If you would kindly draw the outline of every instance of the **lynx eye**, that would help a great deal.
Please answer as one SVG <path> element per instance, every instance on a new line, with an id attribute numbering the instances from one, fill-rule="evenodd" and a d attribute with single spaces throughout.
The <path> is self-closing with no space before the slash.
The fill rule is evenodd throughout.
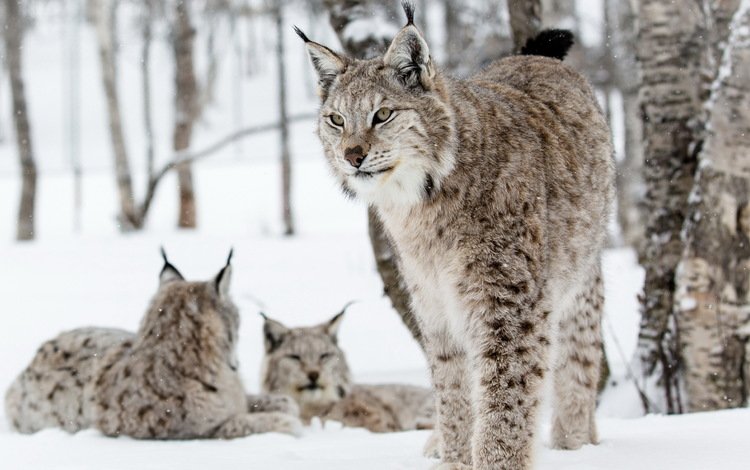
<path id="1" fill-rule="evenodd" d="M 297 361 L 301 361 L 301 357 L 299 355 L 293 354 L 289 354 L 291 355 L 287 355 L 287 358 Z"/>
<path id="2" fill-rule="evenodd" d="M 375 114 L 373 118 L 373 125 L 385 122 L 391 117 L 392 113 L 392 109 L 385 107 L 381 107 Z"/>
<path id="3" fill-rule="evenodd" d="M 329 117 L 330 122 L 336 126 L 341 128 L 344 124 L 344 119 L 341 115 L 337 114 L 331 114 Z"/>
<path id="4" fill-rule="evenodd" d="M 320 360 L 322 361 L 327 359 L 333 356 L 333 354 L 331 353 L 324 353 L 320 355 Z"/>

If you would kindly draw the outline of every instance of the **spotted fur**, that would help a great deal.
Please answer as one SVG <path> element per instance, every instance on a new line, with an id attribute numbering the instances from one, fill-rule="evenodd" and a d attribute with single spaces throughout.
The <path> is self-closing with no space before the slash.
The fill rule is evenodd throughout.
<path id="1" fill-rule="evenodd" d="M 228 293 L 232 267 L 228 262 L 216 277 L 206 282 L 187 282 L 165 258 L 159 287 L 136 334 L 120 330 L 93 328 L 78 329 L 64 333 L 42 345 L 30 364 L 9 388 L 5 400 L 6 414 L 14 428 L 23 433 L 32 433 L 47 427 L 60 427 L 70 432 L 94 426 L 108 436 L 128 435 L 137 438 L 160 439 L 213 438 L 234 438 L 267 431 L 295 433 L 300 429 L 297 405 L 286 396 L 246 396 L 238 373 L 235 353 L 239 320 L 238 312 Z"/>
<path id="2" fill-rule="evenodd" d="M 261 383 L 264 392 L 292 396 L 299 405 L 302 419 L 308 422 L 314 417 L 337 421 L 351 427 L 363 427 L 375 432 L 385 432 L 432 428 L 434 423 L 434 400 L 430 390 L 422 387 L 399 384 L 387 384 L 371 385 L 352 383 L 344 351 L 337 344 L 337 330 L 343 316 L 339 314 L 328 322 L 312 327 L 288 328 L 275 320 L 267 319 L 264 324 L 264 335 L 266 339 L 266 353 L 263 360 Z"/>
<path id="3" fill-rule="evenodd" d="M 602 304 L 600 261 L 613 194 L 613 163 L 609 129 L 590 85 L 582 76 L 557 59 L 530 55 L 508 57 L 464 80 L 453 79 L 436 68 L 426 42 L 416 26 L 408 23 L 397 35 L 384 56 L 366 60 L 353 60 L 309 40 L 305 44 L 320 78 L 321 105 L 317 131 L 330 167 L 345 191 L 375 208 L 394 244 L 425 343 L 436 394 L 440 452 L 446 468 L 531 469 L 536 418 L 542 381 L 550 370 L 555 386 L 553 446 L 570 450 L 596 441 L 594 410 L 601 341 L 599 326 Z M 393 111 L 387 122 L 375 123 L 372 115 L 384 107 Z M 357 145 L 363 154 L 352 164 L 345 153 Z"/>

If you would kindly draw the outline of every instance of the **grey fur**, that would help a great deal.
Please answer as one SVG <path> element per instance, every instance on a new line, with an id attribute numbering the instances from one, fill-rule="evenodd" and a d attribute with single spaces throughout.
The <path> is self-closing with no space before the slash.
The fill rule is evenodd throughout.
<path id="1" fill-rule="evenodd" d="M 296 404 L 287 397 L 273 396 L 246 396 L 237 370 L 236 349 L 239 315 L 228 294 L 232 268 L 228 263 L 216 277 L 206 282 L 187 282 L 166 259 L 160 277 L 160 285 L 136 334 L 119 330 L 88 328 L 66 332 L 42 345 L 32 361 L 11 386 L 5 397 L 6 413 L 13 427 L 22 433 L 32 433 L 47 427 L 60 427 L 72 433 L 93 426 L 109 436 L 127 435 L 137 438 L 172 439 L 205 438 L 231 438 L 269 431 L 296 434 L 301 429 Z"/>
<path id="2" fill-rule="evenodd" d="M 541 381 L 552 369 L 556 391 L 552 443 L 557 448 L 573 449 L 596 441 L 594 413 L 601 340 L 599 326 L 602 304 L 600 261 L 613 194 L 613 163 L 609 129 L 589 84 L 582 76 L 556 59 L 533 56 L 516 56 L 497 61 L 473 77 L 457 81 L 436 69 L 422 35 L 413 24 L 400 31 L 384 56 L 364 61 L 345 57 L 311 41 L 305 44 L 320 75 L 321 104 L 318 131 L 329 164 L 346 193 L 373 205 L 394 243 L 424 339 L 437 397 L 440 454 L 447 468 L 461 468 L 521 470 L 531 468 Z M 372 119 L 382 107 L 393 111 L 383 124 Z"/>
<path id="3" fill-rule="evenodd" d="M 430 390 L 422 387 L 399 384 L 366 385 L 352 383 L 345 355 L 337 343 L 337 331 L 343 316 L 339 314 L 328 322 L 312 327 L 288 328 L 277 321 L 266 318 L 264 329 L 266 341 L 266 353 L 263 359 L 261 383 L 264 392 L 288 395 L 294 398 L 299 405 L 302 419 L 308 422 L 314 417 L 342 422 L 346 426 L 366 428 L 374 432 L 384 432 L 432 428 L 434 423 L 434 400 Z"/>

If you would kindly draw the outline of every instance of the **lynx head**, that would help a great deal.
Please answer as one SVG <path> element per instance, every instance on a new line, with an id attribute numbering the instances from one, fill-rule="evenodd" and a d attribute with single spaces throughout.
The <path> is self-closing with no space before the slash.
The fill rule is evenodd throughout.
<path id="1" fill-rule="evenodd" d="M 291 396 L 299 404 L 303 418 L 308 419 L 321 413 L 348 393 L 350 386 L 350 378 L 348 366 L 343 352 L 337 344 L 337 332 L 346 307 L 326 323 L 311 327 L 288 328 L 279 322 L 266 317 L 263 328 L 265 347 L 261 379 L 263 388 L 266 393 L 278 393 Z"/>
<path id="2" fill-rule="evenodd" d="M 235 351 L 239 325 L 239 317 L 238 310 L 229 296 L 229 289 L 232 271 L 231 261 L 232 255 L 231 251 L 224 267 L 210 280 L 202 282 L 194 282 L 186 281 L 179 271 L 169 262 L 162 248 L 164 264 L 159 277 L 159 287 L 143 320 L 139 332 L 141 344 L 161 343 L 180 344 L 185 354 L 202 350 L 202 352 L 215 352 L 233 368 L 238 368 Z M 192 348 L 184 345 L 191 344 Z"/>
<path id="3" fill-rule="evenodd" d="M 296 27 L 296 32 L 305 42 L 308 53 L 318 77 L 318 89 L 321 101 L 317 131 L 333 173 L 339 180 L 345 193 L 375 205 L 410 206 L 424 200 L 438 187 L 454 165 L 452 148 L 455 140 L 453 121 L 442 79 L 430 57 L 428 45 L 413 21 L 413 6 L 403 2 L 408 22 L 395 37 L 383 56 L 362 60 L 347 57 L 311 40 Z"/>

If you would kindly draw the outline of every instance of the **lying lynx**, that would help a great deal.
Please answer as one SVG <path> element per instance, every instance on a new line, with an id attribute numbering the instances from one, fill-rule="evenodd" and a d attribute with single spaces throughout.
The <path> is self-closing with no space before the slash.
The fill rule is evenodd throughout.
<path id="1" fill-rule="evenodd" d="M 264 325 L 266 353 L 264 358 L 261 379 L 264 392 L 288 395 L 294 398 L 299 405 L 302 419 L 308 422 L 316 416 L 324 420 L 335 420 L 352 427 L 363 427 L 375 432 L 384 432 L 433 428 L 434 401 L 431 391 L 422 387 L 392 384 L 374 385 L 352 384 L 345 355 L 337 343 L 337 331 L 343 316 L 343 311 L 327 322 L 313 327 L 299 328 L 288 328 L 277 321 L 266 318 Z"/>
<path id="2" fill-rule="evenodd" d="M 136 334 L 114 329 L 86 328 L 66 332 L 43 344 L 30 364 L 10 387 L 5 399 L 6 413 L 14 428 L 23 433 L 32 433 L 47 427 L 60 427 L 70 432 L 93 426 L 109 436 L 127 435 L 138 438 L 174 439 L 201 438 L 231 438 L 266 432 L 296 433 L 301 427 L 296 404 L 287 397 L 273 396 L 246 396 L 238 373 L 235 353 L 239 319 L 237 309 L 229 297 L 229 286 L 232 269 L 229 261 L 216 277 L 206 282 L 187 282 L 164 256 L 165 263 L 160 276 L 160 286 Z"/>
<path id="3" fill-rule="evenodd" d="M 321 101 L 317 131 L 330 167 L 346 193 L 373 205 L 394 244 L 422 334 L 436 392 L 440 451 L 445 468 L 525 470 L 532 466 L 533 444 L 542 379 L 550 371 L 555 389 L 552 441 L 555 448 L 574 449 L 597 440 L 594 414 L 601 349 L 600 317 L 603 301 L 600 260 L 613 193 L 613 163 L 609 129 L 591 87 L 583 77 L 553 57 L 563 58 L 571 42 L 569 33 L 548 33 L 525 51 L 549 56 L 519 55 L 496 61 L 475 76 L 459 81 L 440 72 L 430 57 L 428 45 L 413 21 L 413 8 L 405 3 L 408 21 L 383 56 L 359 61 L 337 53 L 300 33 L 318 76 Z"/>

